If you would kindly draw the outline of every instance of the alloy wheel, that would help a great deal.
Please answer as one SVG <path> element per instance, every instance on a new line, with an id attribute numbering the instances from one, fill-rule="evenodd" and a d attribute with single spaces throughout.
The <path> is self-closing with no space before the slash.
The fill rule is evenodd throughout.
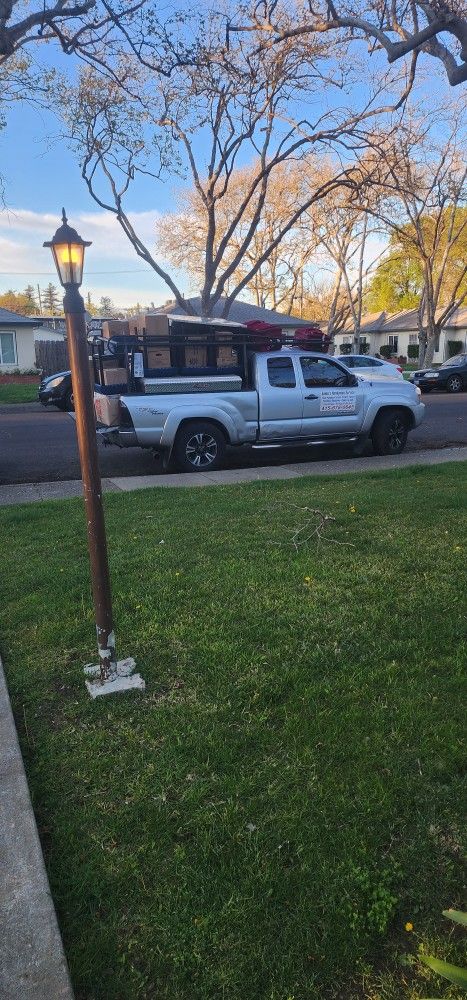
<path id="1" fill-rule="evenodd" d="M 210 434 L 201 432 L 193 435 L 187 442 L 185 451 L 187 460 L 194 466 L 198 468 L 203 468 L 211 465 L 215 460 L 217 456 L 217 444 L 214 438 Z"/>
<path id="2" fill-rule="evenodd" d="M 396 417 L 393 422 L 389 430 L 388 436 L 390 449 L 394 451 L 400 448 L 404 441 L 405 429 L 404 423 L 401 419 Z"/>

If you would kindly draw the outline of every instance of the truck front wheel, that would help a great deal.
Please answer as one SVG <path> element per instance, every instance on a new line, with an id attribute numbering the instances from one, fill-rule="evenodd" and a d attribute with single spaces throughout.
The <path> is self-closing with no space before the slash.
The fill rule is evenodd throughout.
<path id="1" fill-rule="evenodd" d="M 401 453 L 405 447 L 407 439 L 409 427 L 408 417 L 403 410 L 393 409 L 381 413 L 375 420 L 372 431 L 372 439 L 374 452 L 379 455 L 393 455 Z"/>
<path id="2" fill-rule="evenodd" d="M 177 434 L 173 451 L 174 460 L 179 471 L 188 472 L 201 472 L 216 469 L 221 466 L 225 453 L 226 443 L 223 435 L 216 425 L 209 422 L 203 422 L 193 421 L 182 426 Z"/>

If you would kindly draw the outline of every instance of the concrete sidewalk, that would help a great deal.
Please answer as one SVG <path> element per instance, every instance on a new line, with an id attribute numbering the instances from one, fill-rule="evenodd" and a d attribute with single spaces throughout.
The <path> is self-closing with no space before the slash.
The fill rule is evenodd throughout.
<path id="1" fill-rule="evenodd" d="M 434 465 L 467 461 L 467 447 L 457 447 L 404 453 L 396 457 L 379 456 L 297 463 L 288 465 L 253 468 L 227 469 L 207 473 L 177 474 L 106 478 L 102 480 L 103 492 L 126 492 L 138 489 L 160 487 L 193 487 L 232 484 L 268 480 L 288 480 L 308 476 L 319 476 L 352 474 L 422 465 Z M 60 482 L 0 485 L 0 507 L 46 500 L 82 496 L 82 484 L 80 479 Z"/>
<path id="2" fill-rule="evenodd" d="M 71 984 L 47 877 L 3 670 L 0 659 L 0 869 L 1 873 L 0 906 L 0 1000 L 74 1000 Z"/>

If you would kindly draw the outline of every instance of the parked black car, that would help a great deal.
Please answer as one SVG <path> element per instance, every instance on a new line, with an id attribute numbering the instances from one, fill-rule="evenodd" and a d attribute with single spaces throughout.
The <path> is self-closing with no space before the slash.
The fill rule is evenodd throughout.
<path id="1" fill-rule="evenodd" d="M 74 411 L 72 383 L 70 371 L 55 374 L 42 379 L 39 388 L 39 401 L 46 407 L 50 402 L 65 411 Z"/>
<path id="2" fill-rule="evenodd" d="M 427 393 L 434 389 L 440 389 L 453 393 L 461 392 L 462 390 L 467 389 L 467 353 L 462 353 L 447 360 L 438 368 L 432 368 L 416 371 L 410 374 L 409 379 L 416 385 L 420 387 L 422 393 Z"/>

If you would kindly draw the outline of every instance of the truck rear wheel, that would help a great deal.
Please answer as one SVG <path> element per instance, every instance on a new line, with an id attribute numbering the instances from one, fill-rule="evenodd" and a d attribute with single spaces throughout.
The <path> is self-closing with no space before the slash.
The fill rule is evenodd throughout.
<path id="1" fill-rule="evenodd" d="M 201 472 L 216 469 L 221 466 L 225 453 L 226 443 L 223 435 L 216 425 L 209 422 L 193 421 L 182 426 L 177 434 L 173 451 L 174 460 L 179 471 L 188 472 Z"/>
<path id="2" fill-rule="evenodd" d="M 407 439 L 409 427 L 408 417 L 404 411 L 399 409 L 393 409 L 385 411 L 376 417 L 371 434 L 374 452 L 379 455 L 392 455 L 401 453 L 404 450 Z"/>

